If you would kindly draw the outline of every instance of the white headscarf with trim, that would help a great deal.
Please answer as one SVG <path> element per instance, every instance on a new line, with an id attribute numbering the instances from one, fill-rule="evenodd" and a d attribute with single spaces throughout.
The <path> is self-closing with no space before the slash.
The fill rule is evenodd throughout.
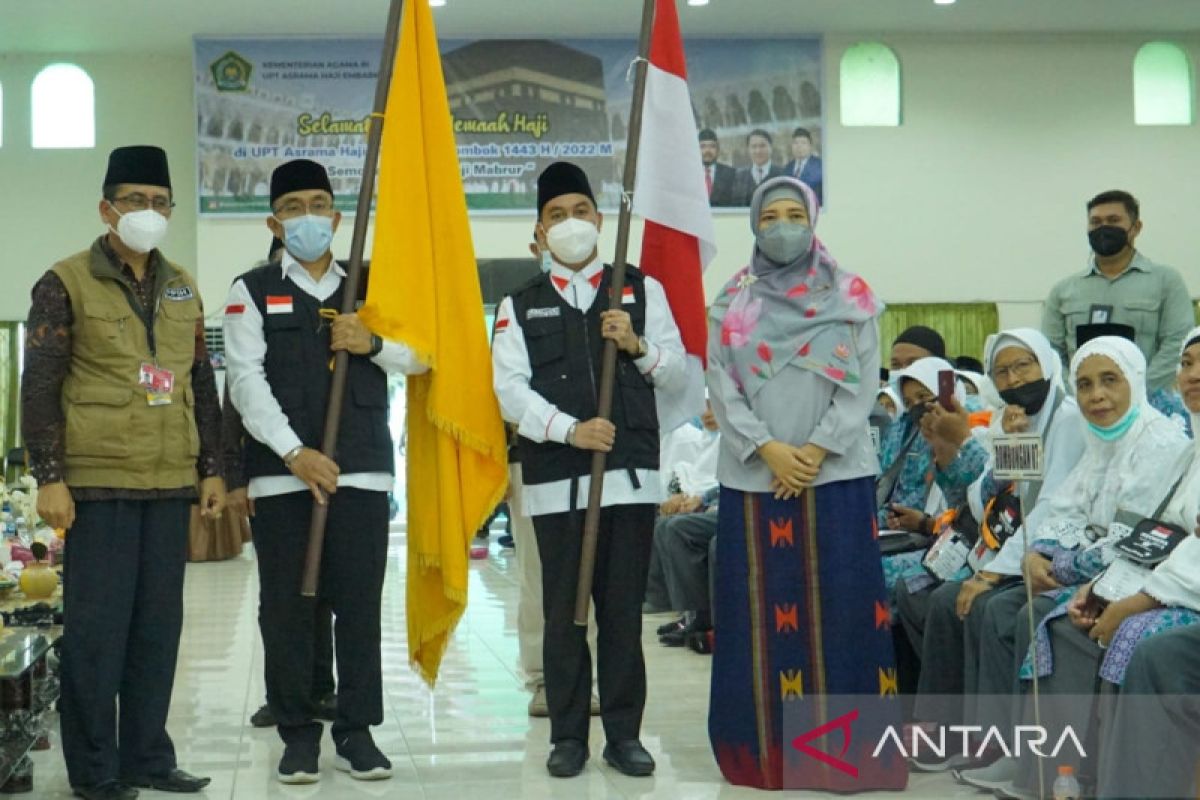
<path id="1" fill-rule="evenodd" d="M 1143 591 L 1166 606 L 1181 606 L 1200 611 L 1200 537 L 1190 534 L 1152 574 Z M 1196 515 L 1200 505 L 1200 436 L 1193 443 L 1194 456 L 1187 473 L 1162 517 L 1163 521 L 1177 525 L 1192 534 L 1197 525 Z M 1189 346 L 1200 341 L 1200 326 L 1188 333 L 1181 348 L 1181 360 Z M 1200 410 L 1189 408 L 1193 429 L 1200 433 Z"/>
<path id="2" fill-rule="evenodd" d="M 1149 405 L 1146 388 L 1146 359 L 1134 343 L 1120 337 L 1099 337 L 1088 342 L 1077 351 L 1071 362 L 1071 377 L 1074 382 L 1082 362 L 1094 356 L 1105 356 L 1113 362 L 1130 386 L 1131 404 L 1139 407 L 1138 417 L 1119 439 L 1106 442 L 1086 427 L 1086 417 L 1081 416 L 1086 432 L 1086 449 L 1072 473 L 1047 501 L 1050 505 L 1033 539 L 1054 539 L 1061 547 L 1072 548 L 1102 544 L 1118 510 L 1124 510 L 1143 516 L 1152 515 L 1166 493 L 1162 475 L 1177 476 L 1192 446 L 1176 424 Z M 1094 542 L 1087 534 L 1090 527 L 1098 537 Z"/>

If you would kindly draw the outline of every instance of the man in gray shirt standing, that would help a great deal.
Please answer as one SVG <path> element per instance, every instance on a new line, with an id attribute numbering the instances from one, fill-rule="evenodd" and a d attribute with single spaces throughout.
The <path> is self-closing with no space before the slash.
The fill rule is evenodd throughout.
<path id="1" fill-rule="evenodd" d="M 1169 399 L 1174 383 L 1179 349 L 1186 334 L 1195 324 L 1191 296 L 1178 272 L 1173 268 L 1152 262 L 1135 249 L 1135 242 L 1142 229 L 1138 201 L 1127 192 L 1116 190 L 1101 193 L 1088 202 L 1088 237 L 1093 253 L 1086 271 L 1067 276 L 1054 287 L 1045 303 L 1042 330 L 1067 363 L 1077 347 L 1076 327 L 1093 323 L 1117 323 L 1132 326 L 1136 332 L 1136 342 L 1148 361 L 1147 383 L 1153 405 L 1160 408 Z"/>

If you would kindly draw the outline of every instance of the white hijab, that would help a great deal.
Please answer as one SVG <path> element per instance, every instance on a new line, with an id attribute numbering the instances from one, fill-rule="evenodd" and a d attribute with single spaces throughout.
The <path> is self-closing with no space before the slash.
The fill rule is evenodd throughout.
<path id="1" fill-rule="evenodd" d="M 1062 361 L 1045 335 L 1033 328 L 1014 328 L 989 336 L 985 345 L 985 369 L 989 376 L 993 371 L 996 355 L 1001 351 L 1013 346 L 1030 352 L 1038 361 L 1044 378 L 1050 382 L 1050 391 L 1040 411 L 1031 417 L 1032 431 L 1044 436 L 1053 411 L 1059 398 L 1066 398 L 1062 375 Z M 1003 434 L 1002 414 L 996 414 L 993 419 L 991 429 L 993 434 Z"/>
<path id="2" fill-rule="evenodd" d="M 897 408 L 904 411 L 909 410 L 903 398 L 902 385 L 904 379 L 914 379 L 936 396 L 938 392 L 938 374 L 942 371 L 955 372 L 954 367 L 946 360 L 936 357 L 926 357 L 913 362 L 909 367 L 892 372 L 890 384 L 895 393 L 895 397 L 899 400 Z M 965 407 L 966 397 L 966 390 L 956 378 L 954 398 Z"/>
<path id="3" fill-rule="evenodd" d="M 1004 405 L 991 379 L 984 374 L 966 370 L 956 370 L 957 374 L 961 380 L 967 381 L 975 387 L 978 396 L 988 410 L 1001 409 Z"/>
<path id="4" fill-rule="evenodd" d="M 1181 606 L 1200 611 L 1200 537 L 1189 535 L 1152 574 L 1143 590 L 1165 606 Z M 1197 525 L 1196 516 L 1200 501 L 1200 437 L 1193 441 L 1194 456 L 1187 473 L 1162 516 L 1163 521 L 1179 526 L 1191 534 Z M 1181 348 L 1181 359 L 1188 346 L 1200 338 L 1200 326 L 1187 335 Z M 1189 408 L 1193 429 L 1200 434 L 1200 412 Z M 1159 482 L 1167 480 L 1166 476 L 1159 475 Z"/>
<path id="5" fill-rule="evenodd" d="M 892 422 L 896 421 L 903 412 L 904 405 L 901 393 L 891 384 L 880 389 L 877 395 L 877 400 L 884 395 L 888 396 L 892 401 L 894 405 L 894 411 L 887 412 Z M 884 407 L 885 412 L 887 407 Z"/>
<path id="6" fill-rule="evenodd" d="M 1072 473 L 1046 501 L 1050 504 L 1033 540 L 1055 539 L 1063 548 L 1076 548 L 1093 544 L 1087 533 L 1089 527 L 1097 531 L 1100 545 L 1119 509 L 1145 516 L 1151 515 L 1166 495 L 1163 475 L 1178 476 L 1191 449 L 1190 443 L 1177 425 L 1149 405 L 1146 389 L 1146 360 L 1138 347 L 1128 340 L 1117 337 L 1097 337 L 1078 349 L 1071 363 L 1071 378 L 1074 383 L 1081 364 L 1090 357 L 1102 355 L 1112 360 L 1131 387 L 1131 407 L 1138 407 L 1138 417 L 1119 439 L 1107 442 L 1093 433 L 1081 413 L 1081 422 L 1085 427 L 1086 449 Z"/>

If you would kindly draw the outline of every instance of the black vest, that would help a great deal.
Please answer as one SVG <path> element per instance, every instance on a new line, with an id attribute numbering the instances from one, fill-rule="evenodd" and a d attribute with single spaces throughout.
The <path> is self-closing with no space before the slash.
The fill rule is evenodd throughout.
<path id="1" fill-rule="evenodd" d="M 523 331 L 531 369 L 530 387 L 563 412 L 585 422 L 596 417 L 604 341 L 601 332 L 601 312 L 609 308 L 611 268 L 606 265 L 595 301 L 586 313 L 571 307 L 555 290 L 548 275 L 539 276 L 512 294 L 514 313 Z M 631 358 L 623 354 L 618 357 L 612 416 L 617 432 L 614 448 L 607 456 L 607 469 L 659 469 L 658 419 L 653 386 L 639 371 Z M 590 475 L 592 452 L 553 442 L 536 443 L 523 436 L 517 440 L 524 483 L 534 485 Z M 632 267 L 627 269 L 626 291 L 632 291 L 634 302 L 620 306 L 629 313 L 637 335 L 644 334 L 646 306 L 644 275 Z"/>
<path id="2" fill-rule="evenodd" d="M 344 283 L 322 303 L 282 276 L 282 268 L 275 262 L 251 270 L 241 277 L 263 319 L 263 331 L 267 347 L 264 366 L 267 382 L 296 434 L 306 447 L 320 449 L 332 375 L 329 364 L 332 357 L 330 323 L 318 314 L 322 308 L 341 310 Z M 335 458 L 342 474 L 394 471 L 394 449 L 388 425 L 387 374 L 366 357 L 351 354 Z M 244 462 L 246 479 L 291 474 L 279 456 L 249 435 L 245 439 Z M 291 312 L 269 313 L 267 299 L 286 298 L 291 301 Z"/>

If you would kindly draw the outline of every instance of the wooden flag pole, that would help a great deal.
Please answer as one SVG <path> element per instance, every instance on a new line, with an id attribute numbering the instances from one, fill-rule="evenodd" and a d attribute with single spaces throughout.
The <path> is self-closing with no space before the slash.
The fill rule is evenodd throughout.
<path id="1" fill-rule="evenodd" d="M 623 190 L 619 217 L 616 250 L 611 281 L 610 310 L 621 310 L 632 214 L 632 199 L 640 144 L 650 45 L 656 0 L 643 0 L 643 7 L 638 56 L 635 62 L 635 74 L 623 175 Z M 594 573 L 600 513 L 607 456 L 603 451 L 594 451 L 592 460 L 588 502 L 585 518 L 575 611 L 575 624 L 581 626 L 587 626 Z M 598 417 L 610 420 L 611 416 L 618 353 L 616 341 L 608 339 L 604 346 L 598 402 Z"/>
<path id="2" fill-rule="evenodd" d="M 386 108 L 403 14 L 404 0 L 391 0 L 386 26 L 373 108 L 367 133 L 367 145 L 352 237 L 350 259 L 343 287 L 342 314 L 355 314 L 362 274 L 363 254 L 374 192 L 375 179 Z M 323 431 L 321 453 L 334 460 L 346 386 L 349 358 L 348 351 L 340 350 L 335 353 L 329 398 Z M 314 501 L 301 590 L 302 596 L 313 597 L 317 594 L 329 505 Z"/>

